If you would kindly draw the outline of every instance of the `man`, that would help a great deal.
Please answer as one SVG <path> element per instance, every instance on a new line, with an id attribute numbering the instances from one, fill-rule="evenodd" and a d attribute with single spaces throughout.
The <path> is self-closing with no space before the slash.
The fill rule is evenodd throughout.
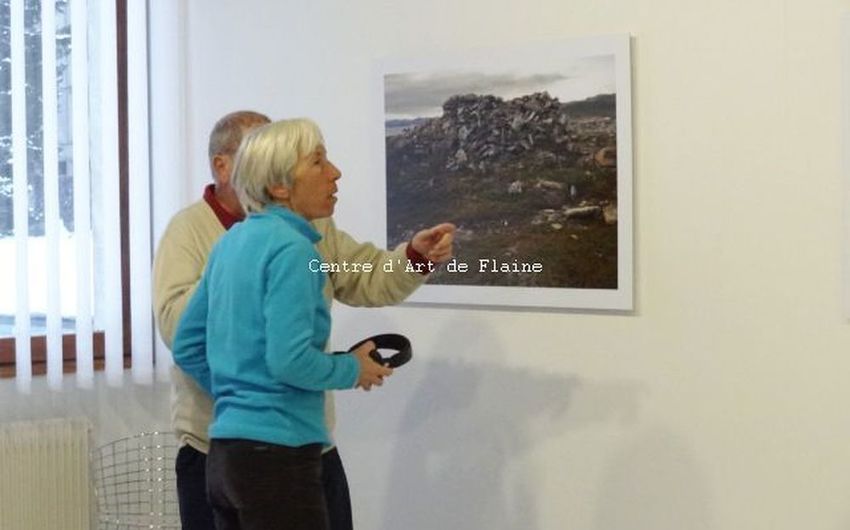
<path id="1" fill-rule="evenodd" d="M 214 183 L 206 187 L 203 198 L 174 216 L 162 237 L 155 257 L 153 275 L 155 313 L 163 341 L 170 347 L 179 319 L 201 278 L 210 251 L 220 236 L 245 215 L 230 181 L 236 152 L 245 133 L 270 121 L 266 116 L 249 110 L 227 114 L 217 122 L 210 135 L 208 154 Z M 336 229 L 331 218 L 314 220 L 313 225 L 322 238 L 315 246 L 325 263 L 372 263 L 372 273 L 343 271 L 330 273 L 323 293 L 328 302 L 334 298 L 353 306 L 376 306 L 397 304 L 424 282 L 426 275 L 404 271 L 397 267 L 395 273 L 384 273 L 382 265 L 390 260 L 407 259 L 416 264 L 446 262 L 451 256 L 455 226 L 446 223 L 419 232 L 406 244 L 391 252 L 378 249 L 373 245 L 358 243 L 345 233 Z M 172 425 L 181 442 L 176 464 L 178 497 L 183 528 L 189 530 L 214 528 L 211 508 L 207 502 L 205 486 L 205 465 L 209 444 L 207 429 L 212 418 L 212 400 L 184 373 L 176 366 L 173 370 Z M 322 455 L 322 477 L 332 530 L 348 530 L 352 528 L 350 500 L 345 472 L 337 450 L 332 445 Z M 326 415 L 330 431 L 334 430 L 333 396 L 328 394 Z"/>

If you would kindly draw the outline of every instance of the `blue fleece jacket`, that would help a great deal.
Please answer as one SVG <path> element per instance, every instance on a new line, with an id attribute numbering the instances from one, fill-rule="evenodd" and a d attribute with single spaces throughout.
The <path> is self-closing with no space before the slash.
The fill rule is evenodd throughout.
<path id="1" fill-rule="evenodd" d="M 215 405 L 209 437 L 249 439 L 290 446 L 329 442 L 324 416 L 324 390 L 352 388 L 357 380 L 360 365 L 351 354 L 329 355 L 323 351 L 330 331 L 330 315 L 322 291 L 326 274 L 310 272 L 309 264 L 312 259 L 321 259 L 313 246 L 321 237 L 305 219 L 285 208 L 270 205 L 263 213 L 249 215 L 245 221 L 236 225 L 221 238 L 212 251 L 202 279 L 181 317 L 172 347 L 175 362 L 213 396 Z"/>

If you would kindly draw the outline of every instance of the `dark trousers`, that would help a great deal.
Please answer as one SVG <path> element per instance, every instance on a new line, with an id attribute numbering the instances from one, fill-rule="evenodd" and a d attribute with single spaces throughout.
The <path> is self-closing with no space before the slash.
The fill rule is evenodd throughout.
<path id="1" fill-rule="evenodd" d="M 207 460 L 207 493 L 212 509 L 217 530 L 329 530 L 329 523 L 321 480 L 321 443 L 292 447 L 257 441 L 236 439 L 212 439 Z"/>
<path id="2" fill-rule="evenodd" d="M 179 450 L 176 461 L 177 489 L 181 520 L 183 530 L 215 530 L 212 508 L 207 500 L 206 489 L 206 455 L 187 445 Z M 338 452 L 336 448 L 322 454 L 322 482 L 331 530 L 353 530 L 352 515 L 349 490 L 346 475 Z"/>

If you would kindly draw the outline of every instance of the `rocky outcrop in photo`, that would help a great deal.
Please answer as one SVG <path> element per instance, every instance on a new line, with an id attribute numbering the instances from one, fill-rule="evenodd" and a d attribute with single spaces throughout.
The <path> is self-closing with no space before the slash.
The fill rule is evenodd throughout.
<path id="1" fill-rule="evenodd" d="M 454 172 L 465 170 L 476 172 L 497 171 L 521 163 L 523 167 L 566 166 L 575 163 L 581 155 L 577 149 L 568 126 L 570 119 L 561 102 L 544 92 L 528 95 L 507 101 L 491 95 L 460 95 L 452 97 L 443 104 L 443 116 L 431 119 L 403 133 L 387 139 L 387 154 L 400 162 L 439 167 Z"/>

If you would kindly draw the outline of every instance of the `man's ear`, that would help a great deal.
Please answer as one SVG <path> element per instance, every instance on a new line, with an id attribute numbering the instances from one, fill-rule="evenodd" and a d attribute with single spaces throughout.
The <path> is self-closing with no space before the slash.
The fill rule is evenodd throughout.
<path id="1" fill-rule="evenodd" d="M 229 183 L 232 169 L 232 160 L 229 156 L 221 154 L 215 154 L 212 160 L 212 164 L 218 184 L 225 185 Z"/>
<path id="2" fill-rule="evenodd" d="M 272 185 L 268 186 L 267 191 L 270 197 L 277 201 L 288 201 L 290 198 L 290 189 L 283 185 Z"/>

